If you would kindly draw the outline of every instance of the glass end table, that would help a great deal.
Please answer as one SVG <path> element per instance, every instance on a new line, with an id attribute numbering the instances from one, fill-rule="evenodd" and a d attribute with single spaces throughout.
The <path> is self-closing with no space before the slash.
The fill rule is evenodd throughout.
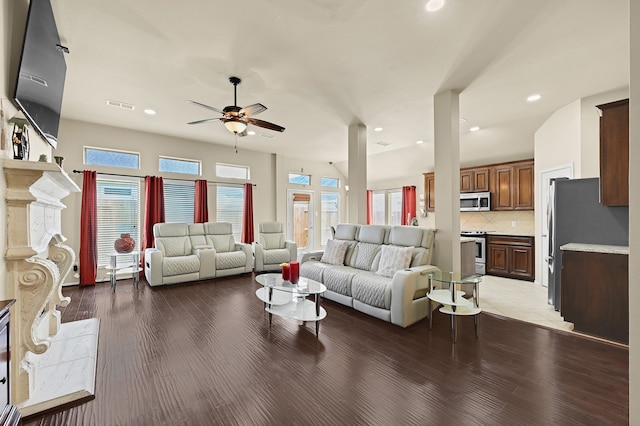
<path id="1" fill-rule="evenodd" d="M 443 305 L 438 311 L 451 316 L 451 325 L 452 337 L 454 344 L 457 340 L 456 316 L 474 316 L 474 327 L 476 339 L 478 336 L 478 314 L 482 311 L 479 306 L 478 291 L 478 284 L 483 280 L 480 275 L 455 272 L 450 272 L 438 271 L 428 275 L 429 283 L 429 292 L 427 296 L 429 301 L 428 307 L 429 321 L 429 328 L 431 331 L 433 314 L 432 309 L 432 302 Z M 461 285 L 471 285 L 472 289 L 472 297 L 468 299 L 464 297 L 465 292 L 457 289 Z M 434 283 L 439 283 L 443 288 L 436 288 Z"/>

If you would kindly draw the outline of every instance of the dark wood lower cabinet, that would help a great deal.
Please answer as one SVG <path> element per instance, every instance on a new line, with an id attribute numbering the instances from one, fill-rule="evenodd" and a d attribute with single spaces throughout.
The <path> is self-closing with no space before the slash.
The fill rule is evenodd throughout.
<path id="1" fill-rule="evenodd" d="M 491 275 L 502 276 L 512 278 L 533 281 L 535 277 L 535 271 L 534 258 L 535 254 L 534 241 L 534 237 L 524 236 L 492 235 L 487 235 L 487 254 L 486 274 Z"/>
<path id="2" fill-rule="evenodd" d="M 629 338 L 628 260 L 628 255 L 571 251 L 562 251 L 561 292 L 561 314 L 565 320 L 574 324 L 574 330 L 580 332 L 618 342 L 628 344 Z"/>

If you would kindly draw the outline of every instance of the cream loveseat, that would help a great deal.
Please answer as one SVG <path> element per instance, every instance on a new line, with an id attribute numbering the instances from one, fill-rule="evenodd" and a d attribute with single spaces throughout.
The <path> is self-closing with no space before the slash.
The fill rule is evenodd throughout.
<path id="1" fill-rule="evenodd" d="M 336 228 L 334 239 L 328 241 L 327 248 L 324 253 L 309 253 L 298 256 L 301 263 L 300 275 L 323 283 L 328 288 L 323 297 L 354 308 L 359 311 L 402 327 L 406 327 L 428 316 L 428 301 L 426 295 L 428 288 L 428 274 L 439 269 L 430 264 L 434 248 L 435 230 L 423 227 L 340 224 Z"/>
<path id="2" fill-rule="evenodd" d="M 174 223 L 161 223 L 155 224 L 153 229 L 156 247 L 145 250 L 144 261 L 145 278 L 151 286 L 171 284 L 252 272 L 253 257 L 250 244 L 235 243 L 232 233 L 232 223 L 220 222 L 209 222 L 196 224 Z"/>

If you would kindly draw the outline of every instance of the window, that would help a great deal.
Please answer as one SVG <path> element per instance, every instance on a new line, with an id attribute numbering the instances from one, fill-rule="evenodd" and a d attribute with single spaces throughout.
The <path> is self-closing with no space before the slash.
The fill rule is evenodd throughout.
<path id="1" fill-rule="evenodd" d="M 245 166 L 232 165 L 216 163 L 216 176 L 220 178 L 229 178 L 238 179 L 249 180 L 250 177 L 249 168 Z"/>
<path id="2" fill-rule="evenodd" d="M 224 185 L 218 184 L 216 187 L 216 220 L 220 222 L 230 222 L 232 225 L 232 230 L 235 242 L 240 242 L 241 238 L 244 204 L 244 187 L 236 185 Z"/>
<path id="3" fill-rule="evenodd" d="M 289 176 L 289 183 L 292 184 L 306 185 L 310 185 L 310 175 L 300 174 L 290 173 Z"/>
<path id="4" fill-rule="evenodd" d="M 373 224 L 380 225 L 386 224 L 386 192 L 384 191 L 379 192 L 377 191 L 373 193 L 373 203 L 372 207 L 373 213 Z"/>
<path id="5" fill-rule="evenodd" d="M 321 180 L 321 185 L 322 187 L 335 188 L 339 188 L 339 180 L 338 178 L 334 178 L 322 177 Z"/>
<path id="6" fill-rule="evenodd" d="M 402 192 L 398 189 L 394 190 L 388 190 L 374 191 L 373 196 L 373 203 L 372 207 L 373 213 L 373 224 L 382 225 L 401 225 L 402 207 Z"/>
<path id="7" fill-rule="evenodd" d="M 402 213 L 402 192 L 399 190 L 395 190 L 393 191 L 389 191 L 388 195 L 389 203 L 389 208 L 390 212 L 388 225 L 401 225 Z"/>
<path id="8" fill-rule="evenodd" d="M 159 157 L 159 172 L 169 172 L 187 174 L 200 176 L 201 172 L 201 162 L 196 160 L 192 160 L 182 159 L 163 157 Z"/>
<path id="9" fill-rule="evenodd" d="M 164 180 L 164 187 L 165 222 L 190 223 L 194 223 L 195 182 L 187 182 Z"/>
<path id="10" fill-rule="evenodd" d="M 139 154 L 137 153 L 111 150 L 97 148 L 85 147 L 84 150 L 84 157 L 85 155 L 84 163 L 88 165 L 98 165 L 120 167 L 126 168 L 139 169 Z"/>
<path id="11" fill-rule="evenodd" d="M 339 194 L 331 192 L 321 192 L 321 245 L 326 247 L 327 240 L 332 239 L 331 226 L 337 226 L 339 219 Z"/>
<path id="12" fill-rule="evenodd" d="M 136 242 L 134 250 L 140 250 L 140 203 L 139 190 L 140 184 L 138 180 L 102 179 L 98 178 L 97 183 L 97 207 L 98 267 L 108 266 L 110 261 L 110 254 L 114 252 L 114 243 L 123 233 L 129 233 Z M 132 262 L 132 258 L 122 259 L 122 262 Z"/>

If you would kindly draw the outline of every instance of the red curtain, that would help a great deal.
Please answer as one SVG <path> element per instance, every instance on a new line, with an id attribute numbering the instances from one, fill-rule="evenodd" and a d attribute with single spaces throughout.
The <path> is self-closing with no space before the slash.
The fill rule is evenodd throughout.
<path id="1" fill-rule="evenodd" d="M 416 186 L 402 186 L 402 210 L 401 225 L 411 225 L 411 219 L 416 218 Z"/>
<path id="2" fill-rule="evenodd" d="M 367 224 L 373 224 L 373 190 L 367 190 L 366 193 L 366 216 Z"/>
<path id="3" fill-rule="evenodd" d="M 145 199 L 144 222 L 141 250 L 141 261 L 144 266 L 144 252 L 146 248 L 154 248 L 153 224 L 160 223 L 165 222 L 164 193 L 163 178 L 159 177 L 145 176 Z"/>
<path id="4" fill-rule="evenodd" d="M 208 209 L 207 186 L 207 180 L 195 180 L 195 189 L 194 212 L 194 223 L 201 223 L 208 222 Z"/>
<path id="5" fill-rule="evenodd" d="M 253 200 L 252 193 L 253 185 L 247 182 L 244 186 L 244 200 L 243 223 L 242 229 L 241 240 L 244 243 L 251 243 L 254 241 L 253 208 Z"/>
<path id="6" fill-rule="evenodd" d="M 81 286 L 88 285 L 95 285 L 97 270 L 97 196 L 96 185 L 97 171 L 83 171 L 83 180 L 81 214 L 80 247 L 79 254 L 79 283 Z"/>

